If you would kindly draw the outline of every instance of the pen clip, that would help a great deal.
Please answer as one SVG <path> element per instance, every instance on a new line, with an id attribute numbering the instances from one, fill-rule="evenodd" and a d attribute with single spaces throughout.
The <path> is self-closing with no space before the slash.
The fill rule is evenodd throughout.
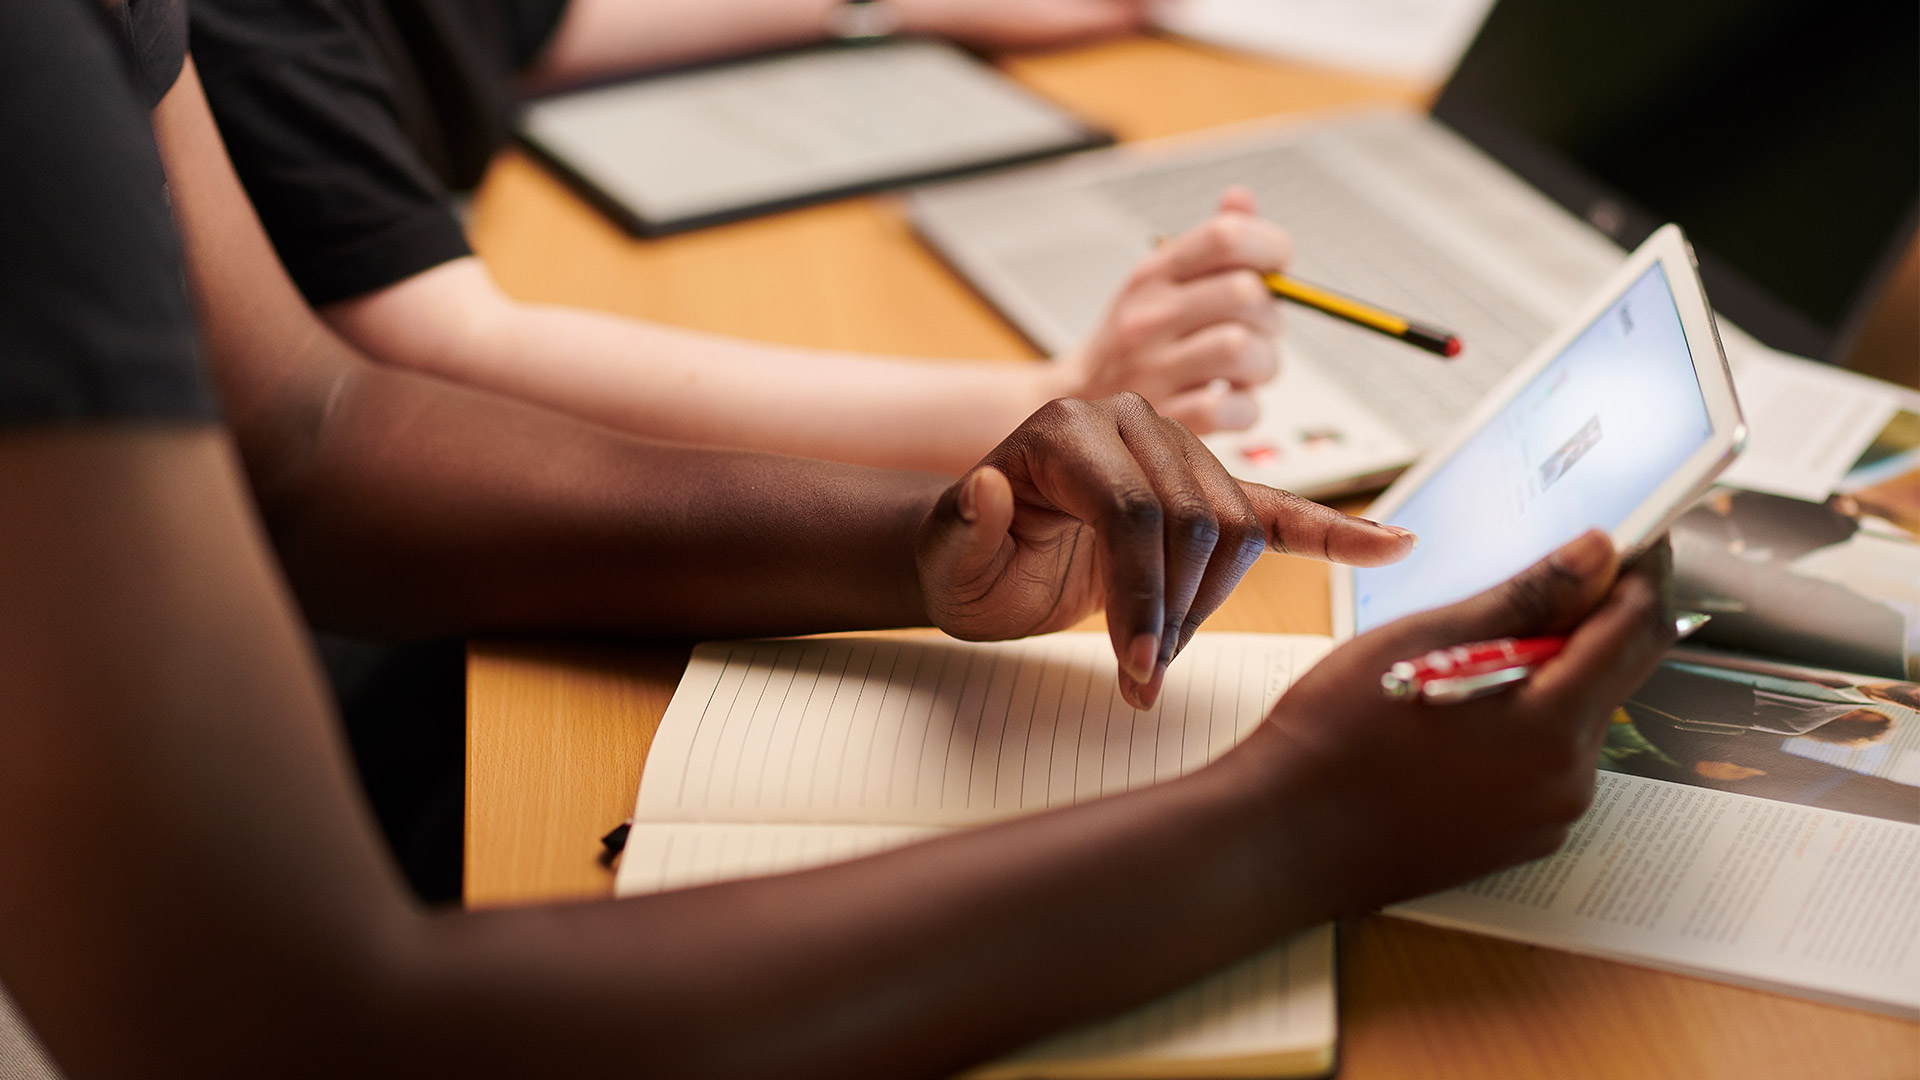
<path id="1" fill-rule="evenodd" d="M 1454 704 L 1472 700 L 1492 693 L 1508 685 L 1526 679 L 1534 669 L 1532 665 L 1520 665 L 1471 675 L 1427 680 L 1418 690 L 1421 701 L 1430 704 Z"/>
<path id="2" fill-rule="evenodd" d="M 1382 689 L 1390 700 L 1401 702 L 1421 701 L 1432 704 L 1452 704 L 1483 696 L 1502 687 L 1526 678 L 1533 671 L 1533 666 L 1525 664 L 1466 675 L 1438 678 L 1421 678 L 1414 664 L 1403 661 L 1392 666 L 1380 679 Z"/>

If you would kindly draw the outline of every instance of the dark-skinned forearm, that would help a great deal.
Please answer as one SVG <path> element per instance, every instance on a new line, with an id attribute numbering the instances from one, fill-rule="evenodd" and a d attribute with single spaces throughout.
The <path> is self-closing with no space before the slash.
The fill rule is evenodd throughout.
<path id="1" fill-rule="evenodd" d="M 1072 1023 L 1110 1013 L 1165 991 L 1304 923 L 1312 889 L 1282 888 L 1260 800 L 1247 798 L 1248 771 L 1223 770 L 1005 827 L 966 833 L 861 862 L 798 875 L 548 913 L 506 912 L 458 917 L 435 927 L 445 949 L 409 995 L 408 1027 L 437 1032 L 445 1042 L 418 1048 L 429 1060 L 490 1074 L 584 1071 L 622 1057 L 651 1075 L 826 1077 L 938 1076 Z M 539 1015 L 526 1010 L 530 987 L 538 987 Z"/>
<path id="2" fill-rule="evenodd" d="M 914 532 L 946 480 L 766 455 L 643 442 L 532 407 L 399 370 L 347 366 L 303 452 L 260 483 L 264 512 L 295 588 L 313 618 L 333 628 L 390 635 L 558 629 L 686 636 L 772 634 L 924 623 L 912 553 Z"/>
<path id="3" fill-rule="evenodd" d="M 378 851 L 292 614 L 253 531 L 223 443 L 204 435 L 43 440 L 21 457 L 0 452 L 0 493 L 42 511 L 0 531 L 1 574 L 0 677 L 11 704 L 0 747 L 0 852 L 19 873 L 0 878 L 0 918 L 36 932 L 7 938 L 0 970 L 37 1027 L 78 1075 L 587 1075 L 625 1068 L 656 1074 L 823 1076 L 932 1075 L 1171 987 L 1301 922 L 1311 889 L 1289 888 L 1273 851 L 1277 820 L 1245 755 L 1192 777 L 1114 799 L 804 874 L 626 901 L 440 916 L 416 911 Z"/>

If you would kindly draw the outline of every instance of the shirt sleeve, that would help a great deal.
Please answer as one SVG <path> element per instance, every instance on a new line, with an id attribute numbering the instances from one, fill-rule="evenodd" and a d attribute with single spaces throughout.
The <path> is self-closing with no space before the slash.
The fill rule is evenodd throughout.
<path id="1" fill-rule="evenodd" d="M 400 70 L 383 62 L 379 42 L 335 0 L 190 0 L 191 47 L 215 118 L 237 171 L 291 277 L 314 306 L 363 295 L 470 252 L 445 188 L 416 150 L 400 108 Z"/>
<path id="2" fill-rule="evenodd" d="M 516 70 L 527 66 L 544 50 L 555 34 L 568 6 L 568 0 L 493 0 L 500 11 L 500 19 L 511 28 L 513 65 Z"/>
<path id="3" fill-rule="evenodd" d="M 127 61 L 103 6 L 90 0 L 5 0 L 0 6 L 0 169 L 0 426 L 111 420 L 209 421 L 217 415 L 199 352 L 182 273 L 179 244 L 164 198 L 164 175 Z"/>

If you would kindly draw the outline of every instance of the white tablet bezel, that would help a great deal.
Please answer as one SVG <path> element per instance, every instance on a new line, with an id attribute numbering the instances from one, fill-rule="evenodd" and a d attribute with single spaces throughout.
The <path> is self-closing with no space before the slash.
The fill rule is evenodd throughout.
<path id="1" fill-rule="evenodd" d="M 1678 226 L 1671 224 L 1661 227 L 1627 258 L 1582 307 L 1488 394 L 1445 444 L 1428 453 L 1398 479 L 1365 513 L 1368 517 L 1386 521 L 1404 502 L 1656 263 L 1662 264 L 1673 296 L 1711 428 L 1708 439 L 1610 533 L 1616 548 L 1630 558 L 1667 530 L 1672 521 L 1704 493 L 1745 444 L 1746 430 L 1712 311 L 1700 281 L 1692 250 Z M 1354 636 L 1353 579 L 1351 567 L 1334 566 L 1332 576 L 1333 637 L 1341 641 Z"/>

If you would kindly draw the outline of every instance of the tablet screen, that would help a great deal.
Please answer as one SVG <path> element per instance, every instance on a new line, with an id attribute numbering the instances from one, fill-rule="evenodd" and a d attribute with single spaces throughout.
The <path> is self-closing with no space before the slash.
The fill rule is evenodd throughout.
<path id="1" fill-rule="evenodd" d="M 1418 533 L 1421 543 L 1409 558 L 1393 566 L 1353 570 L 1355 630 L 1362 633 L 1396 618 L 1461 600 L 1509 577 L 1591 527 L 1613 531 L 1705 443 L 1713 431 L 1665 271 L 1657 261 L 1385 520 Z"/>

